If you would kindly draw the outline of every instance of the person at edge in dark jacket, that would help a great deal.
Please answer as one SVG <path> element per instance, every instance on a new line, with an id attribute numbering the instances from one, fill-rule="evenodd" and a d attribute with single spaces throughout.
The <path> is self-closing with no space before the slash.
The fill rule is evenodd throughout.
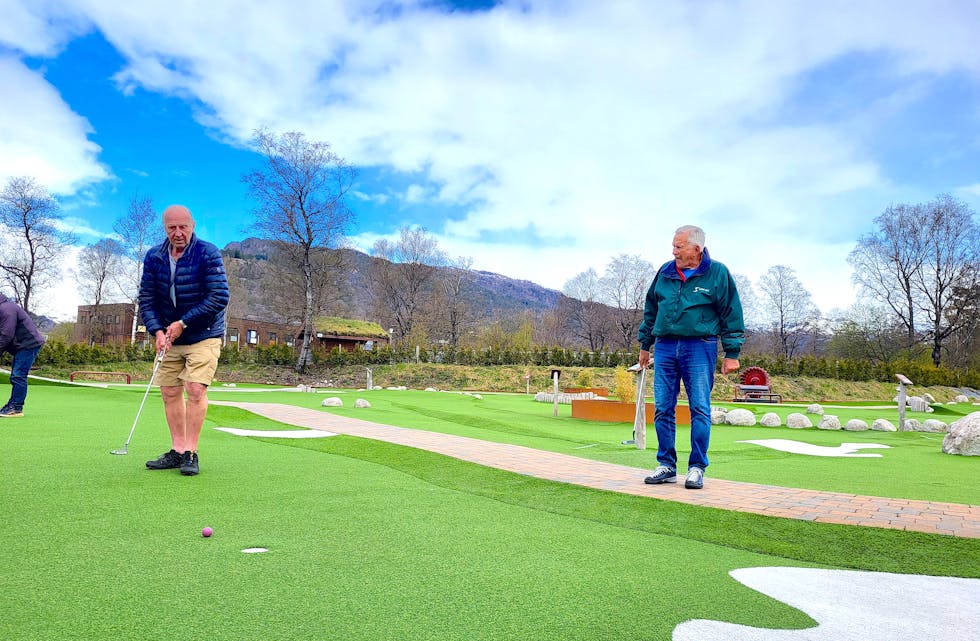
<path id="1" fill-rule="evenodd" d="M 39 332 L 33 320 L 22 307 L 2 294 L 0 294 L 0 353 L 9 352 L 13 358 L 10 374 L 11 393 L 8 401 L 0 410 L 0 418 L 20 417 L 24 415 L 23 409 L 28 391 L 28 374 L 45 340 Z"/>
<path id="2" fill-rule="evenodd" d="M 639 366 L 646 368 L 653 362 L 654 372 L 653 385 L 655 409 L 654 423 L 658 440 L 658 467 L 643 481 L 648 484 L 674 483 L 677 479 L 676 425 L 675 410 L 682 380 L 689 400 L 691 420 L 691 449 L 685 486 L 689 489 L 702 489 L 705 470 L 709 463 L 707 455 L 711 428 L 710 406 L 719 342 L 724 353 L 721 369 L 722 375 L 738 371 L 740 350 L 744 342 L 744 323 L 741 303 L 734 279 L 722 263 L 712 260 L 706 247 L 704 230 L 688 224 L 677 229 L 673 238 L 673 259 L 659 269 L 646 295 L 643 320 L 638 331 L 640 347 Z"/>
<path id="3" fill-rule="evenodd" d="M 167 240 L 149 250 L 145 258 L 138 297 L 140 313 L 148 335 L 154 337 L 157 353 L 164 353 L 157 375 L 173 447 L 157 459 L 145 462 L 150 470 L 179 469 L 182 475 L 191 476 L 199 473 L 198 443 L 208 405 L 207 391 L 215 375 L 225 328 L 225 310 L 229 301 L 229 289 L 220 251 L 216 246 L 200 239 L 194 234 L 195 222 L 188 208 L 174 204 L 165 209 L 162 220 Z"/>

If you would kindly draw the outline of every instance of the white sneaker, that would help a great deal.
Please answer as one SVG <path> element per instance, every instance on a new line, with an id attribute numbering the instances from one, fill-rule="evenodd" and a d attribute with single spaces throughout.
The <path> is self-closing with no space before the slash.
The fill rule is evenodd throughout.
<path id="1" fill-rule="evenodd" d="M 704 472 L 703 468 L 691 467 L 688 472 L 685 483 L 685 488 L 690 489 L 703 489 L 703 480 Z"/>

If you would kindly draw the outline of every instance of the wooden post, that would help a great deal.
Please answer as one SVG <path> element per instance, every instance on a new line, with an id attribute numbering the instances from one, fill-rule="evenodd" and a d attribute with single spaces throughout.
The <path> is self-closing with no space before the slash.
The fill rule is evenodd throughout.
<path id="1" fill-rule="evenodd" d="M 899 382 L 897 403 L 898 403 L 899 422 L 898 431 L 906 431 L 905 422 L 905 412 L 907 401 L 907 397 L 906 386 L 910 386 L 913 384 L 908 378 L 901 374 L 896 374 L 896 377 Z"/>

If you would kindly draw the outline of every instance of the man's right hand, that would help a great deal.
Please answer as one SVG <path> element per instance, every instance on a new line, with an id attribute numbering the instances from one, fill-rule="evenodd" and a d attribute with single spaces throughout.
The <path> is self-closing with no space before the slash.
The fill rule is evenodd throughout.
<path id="1" fill-rule="evenodd" d="M 639 366 L 644 369 L 650 366 L 652 361 L 650 352 L 647 350 L 643 350 L 641 349 L 639 353 Z"/>
<path id="2" fill-rule="evenodd" d="M 169 348 L 170 342 L 168 339 L 167 334 L 162 330 L 158 330 L 155 335 L 155 344 L 157 352 L 165 351 Z"/>

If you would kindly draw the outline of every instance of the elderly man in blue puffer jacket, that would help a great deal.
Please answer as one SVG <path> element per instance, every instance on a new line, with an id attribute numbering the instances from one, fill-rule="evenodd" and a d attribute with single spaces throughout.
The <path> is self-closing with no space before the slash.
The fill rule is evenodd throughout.
<path id="1" fill-rule="evenodd" d="M 139 294 L 140 313 L 148 335 L 155 336 L 156 351 L 165 353 L 157 373 L 173 448 L 145 466 L 154 470 L 179 468 L 182 475 L 189 476 L 199 474 L 198 443 L 208 405 L 207 390 L 214 378 L 225 328 L 225 312 L 229 299 L 228 284 L 220 252 L 216 246 L 200 239 L 194 233 L 195 223 L 190 211 L 184 206 L 172 205 L 163 212 L 163 223 L 167 239 L 146 254 Z"/>

